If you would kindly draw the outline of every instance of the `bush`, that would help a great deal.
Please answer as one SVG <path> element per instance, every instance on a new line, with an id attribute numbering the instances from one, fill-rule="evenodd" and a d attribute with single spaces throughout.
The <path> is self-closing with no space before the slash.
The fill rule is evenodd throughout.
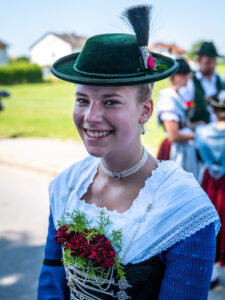
<path id="1" fill-rule="evenodd" d="M 38 65 L 25 63 L 23 64 L 19 64 L 19 63 L 14 65 L 14 64 L 7 66 L 0 66 L 0 83 L 1 85 L 5 85 L 23 83 L 29 83 L 42 82 L 42 71 L 40 67 Z"/>

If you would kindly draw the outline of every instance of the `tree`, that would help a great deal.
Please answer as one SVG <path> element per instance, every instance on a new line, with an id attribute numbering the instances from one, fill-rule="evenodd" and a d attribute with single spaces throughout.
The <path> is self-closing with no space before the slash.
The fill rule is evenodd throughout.
<path id="1" fill-rule="evenodd" d="M 14 58 L 10 58 L 10 63 L 13 64 L 24 63 L 28 64 L 29 62 L 29 58 L 25 56 L 19 56 L 21 57 Z"/>
<path id="2" fill-rule="evenodd" d="M 192 46 L 190 50 L 187 55 L 188 57 L 189 58 L 195 60 L 197 57 L 197 51 L 201 46 L 204 41 L 202 40 L 198 40 L 200 41 L 195 42 Z"/>

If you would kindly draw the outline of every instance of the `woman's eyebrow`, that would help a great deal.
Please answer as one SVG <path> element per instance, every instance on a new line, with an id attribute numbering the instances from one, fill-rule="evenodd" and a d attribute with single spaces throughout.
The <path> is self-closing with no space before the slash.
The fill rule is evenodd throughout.
<path id="1" fill-rule="evenodd" d="M 74 94 L 76 95 L 74 96 L 79 96 L 88 97 L 88 95 L 84 93 L 78 92 Z"/>
<path id="2" fill-rule="evenodd" d="M 112 93 L 108 94 L 104 94 L 103 96 L 104 98 L 115 97 L 122 97 L 120 94 L 116 93 Z"/>

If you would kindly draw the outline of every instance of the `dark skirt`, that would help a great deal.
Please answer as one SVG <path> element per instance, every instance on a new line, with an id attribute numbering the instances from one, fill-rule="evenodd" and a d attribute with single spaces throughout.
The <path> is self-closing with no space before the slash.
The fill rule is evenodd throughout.
<path id="1" fill-rule="evenodd" d="M 210 175 L 208 169 L 206 169 L 203 176 L 202 183 L 202 187 L 208 195 L 210 199 L 214 205 L 219 215 L 221 223 L 221 227 L 219 232 L 217 236 L 216 262 L 220 262 L 220 265 L 223 266 L 225 265 L 225 173 L 221 178 L 217 179 L 216 179 Z"/>
<path id="2" fill-rule="evenodd" d="M 159 148 L 158 154 L 157 157 L 159 160 L 169 160 L 170 158 L 171 143 L 170 142 L 168 139 L 169 138 L 165 138 L 161 144 Z"/>

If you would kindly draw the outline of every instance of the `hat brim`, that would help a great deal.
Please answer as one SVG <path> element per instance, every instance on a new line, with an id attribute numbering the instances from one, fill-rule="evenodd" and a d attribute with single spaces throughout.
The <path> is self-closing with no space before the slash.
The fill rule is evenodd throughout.
<path id="1" fill-rule="evenodd" d="M 218 108 L 225 109 L 225 103 L 222 104 L 217 101 L 213 100 L 210 100 L 209 103 L 210 105 L 216 108 Z"/>
<path id="2" fill-rule="evenodd" d="M 73 68 L 76 61 L 80 53 L 74 53 L 69 55 L 68 55 L 61 58 L 54 63 L 51 68 L 51 72 L 57 77 L 62 80 L 74 83 L 86 85 L 99 86 L 125 86 L 140 85 L 155 82 L 166 78 L 170 76 L 177 71 L 178 65 L 176 61 L 168 57 L 161 55 L 157 53 L 151 53 L 152 56 L 158 60 L 161 65 L 166 65 L 168 69 L 162 72 L 155 72 L 154 74 L 150 74 L 147 70 L 143 76 L 143 74 L 135 77 L 131 76 L 132 77 L 120 78 L 103 78 L 85 75 L 79 73 Z"/>

